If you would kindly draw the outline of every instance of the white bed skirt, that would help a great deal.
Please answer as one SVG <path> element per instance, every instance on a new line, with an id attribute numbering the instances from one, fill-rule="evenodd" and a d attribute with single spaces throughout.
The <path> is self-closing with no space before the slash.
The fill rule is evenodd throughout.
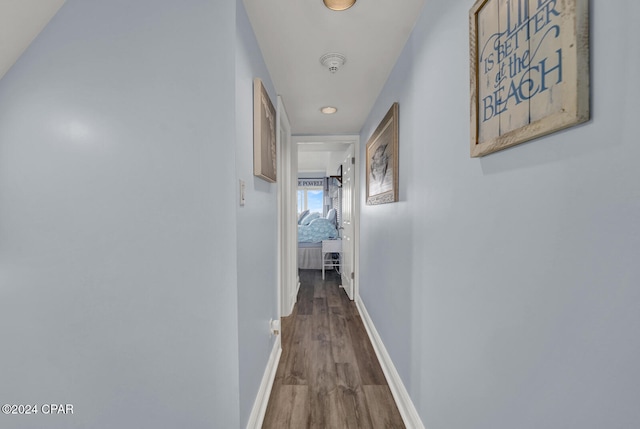
<path id="1" fill-rule="evenodd" d="M 321 246 L 317 247 L 306 247 L 302 248 L 298 247 L 298 268 L 303 269 L 322 269 L 322 252 L 321 243 L 317 243 Z"/>

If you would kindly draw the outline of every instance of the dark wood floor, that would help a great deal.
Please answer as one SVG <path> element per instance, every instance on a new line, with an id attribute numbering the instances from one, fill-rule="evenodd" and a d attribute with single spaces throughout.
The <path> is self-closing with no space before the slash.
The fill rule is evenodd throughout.
<path id="1" fill-rule="evenodd" d="M 329 273 L 323 282 L 320 270 L 300 270 L 301 285 L 297 303 L 291 316 L 282 319 L 282 353 L 262 429 L 305 428 L 329 428 L 333 429 L 352 428 L 405 428 L 356 306 L 339 286 L 339 276 L 334 272 Z"/>

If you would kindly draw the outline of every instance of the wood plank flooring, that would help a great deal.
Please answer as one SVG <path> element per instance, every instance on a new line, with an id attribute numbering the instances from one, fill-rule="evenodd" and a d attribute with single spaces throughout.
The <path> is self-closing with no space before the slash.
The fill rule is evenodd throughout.
<path id="1" fill-rule="evenodd" d="M 374 429 L 405 428 L 398 410 L 356 307 L 339 287 L 339 276 L 334 272 L 329 272 L 324 282 L 320 270 L 300 270 L 301 284 L 297 302 L 291 316 L 282 319 L 282 353 L 262 429 L 309 428 L 329 428 L 334 429 L 353 428 Z"/>

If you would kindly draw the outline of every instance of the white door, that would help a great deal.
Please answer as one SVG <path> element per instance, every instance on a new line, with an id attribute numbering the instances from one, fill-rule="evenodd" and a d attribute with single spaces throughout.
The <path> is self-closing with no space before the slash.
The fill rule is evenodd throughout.
<path id="1" fill-rule="evenodd" d="M 354 300 L 354 276 L 355 266 L 354 262 L 355 248 L 355 200 L 354 196 L 355 180 L 354 145 L 351 145 L 345 158 L 342 163 L 342 216 L 341 223 L 342 231 L 343 257 L 341 273 L 342 285 L 350 299 Z"/>

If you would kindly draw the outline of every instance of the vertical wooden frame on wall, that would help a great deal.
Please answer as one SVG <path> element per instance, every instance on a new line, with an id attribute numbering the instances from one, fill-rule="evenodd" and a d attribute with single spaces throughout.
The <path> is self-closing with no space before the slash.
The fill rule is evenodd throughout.
<path id="1" fill-rule="evenodd" d="M 277 178 L 276 128 L 276 112 L 267 92 L 262 83 L 261 79 L 255 77 L 254 85 L 254 175 L 259 177 L 269 182 L 276 182 Z"/>
<path id="2" fill-rule="evenodd" d="M 589 117 L 589 35 L 588 0 L 477 0 L 470 11 L 470 21 L 471 157 L 479 157 L 587 121 Z"/>
<path id="3" fill-rule="evenodd" d="M 370 138 L 366 146 L 366 204 L 371 205 L 398 202 L 399 198 L 399 105 L 396 101 L 391 107 Z"/>

